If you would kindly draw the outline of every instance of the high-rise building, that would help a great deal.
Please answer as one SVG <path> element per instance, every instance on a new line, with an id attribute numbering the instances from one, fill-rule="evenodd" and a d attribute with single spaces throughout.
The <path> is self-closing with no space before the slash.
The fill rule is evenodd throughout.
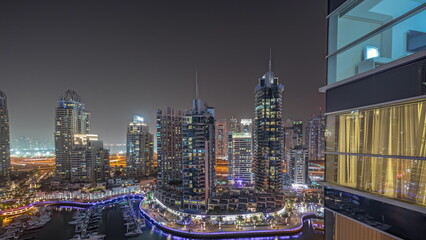
<path id="1" fill-rule="evenodd" d="M 238 121 L 237 118 L 233 117 L 232 116 L 229 120 L 229 126 L 228 131 L 231 132 L 240 132 L 240 126 Z"/>
<path id="2" fill-rule="evenodd" d="M 308 148 L 309 152 L 309 160 L 324 160 L 325 140 L 325 116 L 322 114 L 319 115 L 314 117 L 309 120 L 306 129 L 305 134 L 306 132 L 306 147 Z"/>
<path id="3" fill-rule="evenodd" d="M 228 158 L 229 164 L 228 170 L 229 169 L 228 177 L 231 184 L 235 184 L 238 186 L 242 186 L 246 184 L 250 184 L 253 182 L 252 165 L 253 156 L 252 149 L 252 134 L 249 132 L 243 132 L 241 133 L 231 133 L 229 139 L 229 154 Z"/>
<path id="4" fill-rule="evenodd" d="M 308 174 L 308 149 L 301 146 L 297 146 L 292 149 L 288 149 L 286 153 L 286 157 L 288 161 L 287 166 L 287 172 L 288 178 L 286 182 L 287 185 L 296 184 L 309 184 L 310 180 Z"/>
<path id="5" fill-rule="evenodd" d="M 325 219 L 326 239 L 423 239 L 426 234 L 425 222 L 426 204 L 426 42 L 426 0 L 408 0 L 395 1 L 373 0 L 355 1 L 329 0 L 327 72 L 327 84 L 319 90 L 326 93 L 326 140 Z"/>
<path id="6" fill-rule="evenodd" d="M 283 125 L 284 137 L 284 148 L 286 152 L 288 149 L 292 149 L 298 146 L 303 146 L 303 122 L 301 121 L 293 121 L 295 120 L 289 118 L 285 121 Z"/>
<path id="7" fill-rule="evenodd" d="M 0 182 L 4 182 L 8 180 L 10 176 L 11 167 L 10 162 L 10 149 L 9 122 L 7 104 L 7 97 L 4 92 L 0 91 Z"/>
<path id="8" fill-rule="evenodd" d="M 193 108 L 184 114 L 183 129 L 183 207 L 187 209 L 195 209 L 199 211 L 207 211 L 207 207 L 208 201 L 214 189 L 215 171 L 215 115 L 214 108 L 208 107 L 206 103 L 197 96 L 193 101 Z"/>
<path id="9" fill-rule="evenodd" d="M 56 176 L 65 180 L 71 180 L 71 161 L 74 139 L 74 134 L 90 134 L 90 113 L 85 110 L 85 106 L 80 97 L 74 90 L 68 90 L 61 95 L 56 108 L 55 125 L 55 143 L 56 165 Z"/>
<path id="10" fill-rule="evenodd" d="M 152 176 L 154 174 L 153 157 L 154 150 L 153 135 L 149 132 L 149 128 L 142 117 L 135 115 L 133 117 L 133 121 L 129 123 L 127 130 L 127 155 L 126 159 L 127 167 L 127 176 L 139 180 Z"/>
<path id="11" fill-rule="evenodd" d="M 108 178 L 110 173 L 109 160 L 109 151 L 103 148 L 103 142 L 98 139 L 98 135 L 94 134 L 74 134 L 74 140 L 71 157 L 71 182 L 105 182 Z"/>
<path id="12" fill-rule="evenodd" d="M 227 123 L 226 119 L 221 119 L 216 121 L 215 131 L 216 131 L 215 135 L 216 137 L 216 158 L 219 159 L 223 159 L 221 160 L 227 159 L 228 153 L 228 134 Z"/>
<path id="13" fill-rule="evenodd" d="M 171 185 L 182 186 L 182 139 L 183 135 L 182 131 L 183 113 L 168 106 L 166 109 L 157 111 L 157 143 L 158 163 L 157 186 L 160 187 L 164 187 L 167 185 Z"/>
<path id="14" fill-rule="evenodd" d="M 245 133 L 249 133 L 252 134 L 253 132 L 253 124 L 252 119 L 241 119 L 240 124 L 240 131 Z"/>
<path id="15" fill-rule="evenodd" d="M 304 146 L 304 144 L 303 123 L 302 121 L 294 121 L 293 124 L 293 129 L 294 133 L 292 141 L 294 146 L 292 147 L 294 148 L 300 146 Z"/>
<path id="16" fill-rule="evenodd" d="M 282 94 L 284 86 L 278 83 L 278 79 L 271 70 L 271 60 L 269 63 L 269 70 L 260 79 L 255 91 L 255 108 L 254 131 L 254 168 L 255 186 L 258 191 L 278 191 L 282 190 L 283 184 L 283 157 L 284 140 L 282 118 Z"/>
<path id="17" fill-rule="evenodd" d="M 306 136 L 305 140 L 306 146 L 309 152 L 309 177 L 311 180 L 316 182 L 324 180 L 324 175 L 325 165 L 324 161 L 325 139 L 325 117 L 323 113 L 319 115 L 314 117 L 310 119 L 306 127 L 305 136 Z"/>

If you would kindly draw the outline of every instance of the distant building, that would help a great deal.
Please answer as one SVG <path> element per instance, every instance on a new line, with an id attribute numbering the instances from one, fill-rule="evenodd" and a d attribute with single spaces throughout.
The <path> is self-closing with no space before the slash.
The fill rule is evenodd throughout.
<path id="1" fill-rule="evenodd" d="M 103 142 L 98 140 L 98 135 L 94 134 L 74 134 L 74 140 L 71 158 L 71 182 L 106 182 L 108 179 L 110 174 L 109 159 L 109 151 L 103 148 Z"/>
<path id="2" fill-rule="evenodd" d="M 71 180 L 71 161 L 74 139 L 74 134 L 90 134 L 90 113 L 85 110 L 85 106 L 80 97 L 74 90 L 68 90 L 63 94 L 61 96 L 56 107 L 55 126 L 55 142 L 56 164 L 56 176 L 65 180 Z"/>
<path id="3" fill-rule="evenodd" d="M 288 149 L 292 149 L 298 146 L 303 146 L 303 122 L 301 121 L 293 121 L 295 120 L 288 118 L 284 123 L 283 132 L 284 130 L 284 147 L 285 151 Z"/>
<path id="4" fill-rule="evenodd" d="M 271 70 L 271 61 L 268 70 L 260 79 L 255 91 L 255 108 L 254 131 L 254 168 L 255 186 L 258 191 L 281 191 L 283 186 L 283 149 L 284 145 L 282 117 L 282 94 L 284 86 L 278 83 L 278 79 Z"/>
<path id="5" fill-rule="evenodd" d="M 126 152 L 126 144 L 105 144 L 104 147 L 110 151 L 110 154 L 125 154 Z"/>
<path id="6" fill-rule="evenodd" d="M 0 182 L 7 181 L 10 176 L 11 167 L 10 162 L 10 149 L 9 122 L 7 104 L 7 98 L 6 94 L 0 91 Z"/>
<path id="7" fill-rule="evenodd" d="M 308 125 L 307 123 L 305 134 L 306 132 L 306 147 L 308 148 L 309 152 L 309 159 L 312 160 L 324 160 L 325 140 L 325 118 L 324 113 L 320 115 L 316 116 L 309 120 Z"/>
<path id="8" fill-rule="evenodd" d="M 229 164 L 228 171 L 229 171 L 228 175 L 231 184 L 241 185 L 250 184 L 253 182 L 252 169 L 253 152 L 252 151 L 252 134 L 249 132 L 244 132 L 242 133 L 234 133 L 230 134 L 229 139 L 229 154 L 228 158 Z"/>
<path id="9" fill-rule="evenodd" d="M 286 157 L 288 161 L 287 166 L 287 170 L 288 180 L 287 185 L 296 184 L 304 184 L 302 185 L 309 184 L 309 181 L 310 182 L 308 174 L 308 149 L 301 146 L 299 146 L 292 149 L 288 149 L 286 153 Z"/>
<path id="10" fill-rule="evenodd" d="M 306 138 L 305 142 L 308 149 L 309 155 L 309 176 L 312 181 L 323 181 L 324 179 L 325 164 L 324 161 L 325 139 L 325 118 L 324 114 L 319 114 L 321 115 L 316 116 L 309 120 L 308 124 L 307 124 L 305 133 Z"/>
<path id="11" fill-rule="evenodd" d="M 228 134 L 227 123 L 226 119 L 221 119 L 216 121 L 215 131 L 216 131 L 215 135 L 216 139 L 216 158 L 224 160 L 227 159 L 228 155 Z"/>
<path id="12" fill-rule="evenodd" d="M 208 201 L 214 189 L 215 173 L 215 118 L 214 108 L 208 107 L 206 103 L 197 96 L 193 101 L 193 105 L 192 109 L 186 112 L 184 116 L 183 127 L 183 200 L 183 207 L 186 209 L 194 209 L 200 211 L 207 211 L 207 207 Z"/>
<path id="13" fill-rule="evenodd" d="M 157 111 L 157 143 L 158 163 L 157 186 L 160 187 L 169 187 L 170 184 L 182 186 L 182 140 L 183 134 L 182 130 L 183 114 L 182 112 L 169 107 L 165 108 L 167 109 Z"/>
<path id="14" fill-rule="evenodd" d="M 134 115 L 133 117 L 133 121 L 129 123 L 127 130 L 127 155 L 126 159 L 127 165 L 127 176 L 139 180 L 152 176 L 153 176 L 154 172 L 153 159 L 154 148 L 153 135 L 149 131 L 148 125 L 144 121 L 142 117 Z"/>
<path id="15" fill-rule="evenodd" d="M 252 119 L 241 119 L 240 124 L 240 130 L 241 132 L 248 133 L 252 134 L 253 132 L 253 123 Z"/>
<path id="16" fill-rule="evenodd" d="M 233 117 L 232 116 L 229 120 L 228 131 L 231 132 L 240 132 L 240 126 L 238 121 L 237 118 Z"/>

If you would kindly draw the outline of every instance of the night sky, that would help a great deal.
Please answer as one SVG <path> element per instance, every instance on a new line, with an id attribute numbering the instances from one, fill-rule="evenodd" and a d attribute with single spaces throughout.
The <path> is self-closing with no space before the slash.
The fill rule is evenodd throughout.
<path id="1" fill-rule="evenodd" d="M 294 1 L 288 0 L 268 1 L 232 0 L 190 1 L 186 0 L 154 1 L 11 1 L 0 1 L 0 89 L 7 94 L 12 139 L 21 136 L 27 136 L 53 142 L 54 113 L 58 98 L 68 88 L 76 90 L 92 115 L 92 132 L 98 134 L 105 143 L 125 143 L 126 127 L 134 113 L 146 118 L 152 133 L 155 133 L 155 110 L 168 105 L 180 109 L 189 109 L 195 94 L 195 71 L 197 70 L 201 98 L 211 106 L 216 108 L 217 118 L 253 118 L 254 90 L 258 80 L 267 70 L 270 47 L 272 50 L 272 69 L 284 86 L 284 117 L 306 120 L 324 106 L 324 95 L 317 92 L 325 83 L 326 28 L 326 0 L 308 0 Z"/>

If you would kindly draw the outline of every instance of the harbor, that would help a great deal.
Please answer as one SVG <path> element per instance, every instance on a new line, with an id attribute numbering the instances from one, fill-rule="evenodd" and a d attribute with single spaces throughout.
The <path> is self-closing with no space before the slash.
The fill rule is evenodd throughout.
<path id="1" fill-rule="evenodd" d="M 62 240 L 79 239 L 83 240 L 87 239 L 94 240 L 102 239 L 107 240 L 118 240 L 122 239 L 137 240 L 162 240 L 183 239 L 169 234 L 162 231 L 151 223 L 141 218 L 138 209 L 140 201 L 126 199 L 116 202 L 99 206 L 85 208 L 60 206 L 52 206 L 40 209 L 42 211 L 27 219 L 29 220 L 34 217 L 48 219 L 42 216 L 50 216 L 51 220 L 46 223 L 43 227 L 29 231 L 24 229 L 18 238 L 4 238 L 7 239 L 18 239 L 27 240 L 32 239 L 39 240 L 49 239 Z M 298 234 L 290 236 L 274 237 L 264 237 L 255 239 L 269 240 L 282 239 L 319 240 L 324 238 L 323 232 L 314 230 L 313 224 L 312 220 L 305 220 L 303 226 L 303 231 Z M 0 230 L 0 239 L 4 240 L 2 234 L 8 231 L 2 227 Z M 19 217 L 15 220 L 22 222 L 28 221 L 23 217 Z M 77 227 L 81 230 L 77 233 Z M 245 238 L 244 239 L 249 240 L 252 238 Z"/>

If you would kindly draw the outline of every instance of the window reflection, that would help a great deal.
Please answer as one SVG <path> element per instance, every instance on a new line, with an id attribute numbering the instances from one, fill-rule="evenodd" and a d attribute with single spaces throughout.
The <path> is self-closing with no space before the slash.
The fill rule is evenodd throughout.
<path id="1" fill-rule="evenodd" d="M 380 108 L 356 111 L 335 115 L 327 115 L 326 142 L 326 148 L 328 152 L 354 153 L 403 156 L 426 157 L 426 100 L 425 99 L 416 102 L 402 103 L 397 105 L 387 106 Z"/>
<path id="2" fill-rule="evenodd" d="M 421 205 L 426 205 L 426 161 L 422 160 L 415 160 L 388 158 L 359 156 L 341 155 L 334 155 L 328 154 L 326 158 L 327 163 L 326 181 L 332 183 L 347 187 L 378 194 L 388 197 L 414 202 Z"/>

